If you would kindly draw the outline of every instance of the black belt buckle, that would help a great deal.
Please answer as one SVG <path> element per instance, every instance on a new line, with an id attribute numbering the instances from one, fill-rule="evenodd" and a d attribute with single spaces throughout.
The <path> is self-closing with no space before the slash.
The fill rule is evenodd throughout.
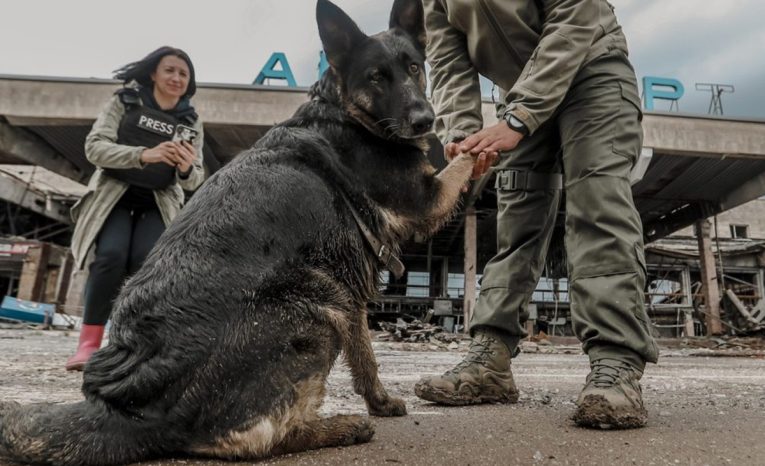
<path id="1" fill-rule="evenodd" d="M 525 188 L 525 173 L 518 170 L 503 170 L 498 173 L 498 181 L 494 187 L 509 191 L 513 191 L 520 190 Z"/>

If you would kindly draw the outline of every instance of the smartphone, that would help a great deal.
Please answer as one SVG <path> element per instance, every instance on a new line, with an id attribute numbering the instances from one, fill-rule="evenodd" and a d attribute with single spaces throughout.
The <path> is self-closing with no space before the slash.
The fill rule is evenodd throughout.
<path id="1" fill-rule="evenodd" d="M 194 128 L 180 124 L 176 125 L 174 134 L 172 140 L 174 142 L 185 141 L 192 145 L 198 133 Z"/>

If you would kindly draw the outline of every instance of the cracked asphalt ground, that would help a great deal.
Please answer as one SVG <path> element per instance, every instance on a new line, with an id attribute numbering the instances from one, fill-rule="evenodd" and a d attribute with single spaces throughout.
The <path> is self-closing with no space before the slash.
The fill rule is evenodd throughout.
<path id="1" fill-rule="evenodd" d="M 575 427 L 569 418 L 588 369 L 587 358 L 576 350 L 523 354 L 514 360 L 514 374 L 522 393 L 519 404 L 447 408 L 426 403 L 414 397 L 413 386 L 422 374 L 438 374 L 460 361 L 465 345 L 454 351 L 433 351 L 433 344 L 375 343 L 381 378 L 391 394 L 406 398 L 409 415 L 401 418 L 375 418 L 376 433 L 371 443 L 340 449 L 334 448 L 280 457 L 257 463 L 271 465 L 392 465 L 542 465 L 622 465 L 765 465 L 765 359 L 748 357 L 691 357 L 682 351 L 664 351 L 659 365 L 649 365 L 643 380 L 644 396 L 650 417 L 647 428 L 629 431 L 592 431 Z M 76 346 L 77 332 L 1 329 L 0 334 L 0 399 L 24 402 L 65 402 L 79 400 L 80 373 L 65 373 L 63 363 Z M 349 371 L 340 363 L 331 374 L 323 414 L 366 413 L 361 399 L 352 392 Z M 253 462 L 233 463 L 183 458 L 144 463 L 140 466 L 177 466 L 247 465 Z"/>

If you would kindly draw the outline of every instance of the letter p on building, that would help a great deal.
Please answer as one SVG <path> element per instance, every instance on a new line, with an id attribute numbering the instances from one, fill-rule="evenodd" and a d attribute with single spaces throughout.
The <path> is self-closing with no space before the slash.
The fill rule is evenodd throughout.
<path id="1" fill-rule="evenodd" d="M 646 111 L 654 111 L 654 100 L 658 99 L 671 101 L 670 110 L 684 94 L 684 87 L 680 81 L 672 78 L 650 77 L 643 77 L 643 84 L 644 106 Z"/>

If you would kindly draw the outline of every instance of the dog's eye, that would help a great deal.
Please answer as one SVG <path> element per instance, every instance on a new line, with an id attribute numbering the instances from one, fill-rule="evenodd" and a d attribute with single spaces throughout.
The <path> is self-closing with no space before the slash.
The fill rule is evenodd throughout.
<path id="1" fill-rule="evenodd" d="M 420 68 L 418 64 L 412 63 L 409 68 L 411 73 L 415 75 L 419 73 L 420 72 Z"/>
<path id="2" fill-rule="evenodd" d="M 383 80 L 383 76 L 381 72 L 379 71 L 374 71 L 369 74 L 369 78 L 367 79 L 373 83 L 377 83 Z"/>

